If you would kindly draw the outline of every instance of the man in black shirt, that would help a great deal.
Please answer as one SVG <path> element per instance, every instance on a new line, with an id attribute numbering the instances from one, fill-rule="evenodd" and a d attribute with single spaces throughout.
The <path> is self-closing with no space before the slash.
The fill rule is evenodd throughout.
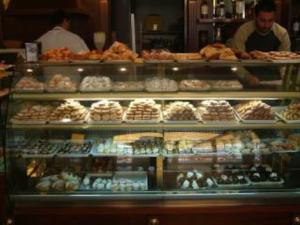
<path id="1" fill-rule="evenodd" d="M 243 51 L 249 52 L 254 50 L 265 51 L 265 52 L 272 51 L 290 51 L 290 39 L 287 30 L 275 22 L 276 5 L 273 0 L 261 0 L 255 7 L 255 19 L 242 25 L 236 33 L 234 37 L 233 43 L 233 47 L 238 50 Z"/>

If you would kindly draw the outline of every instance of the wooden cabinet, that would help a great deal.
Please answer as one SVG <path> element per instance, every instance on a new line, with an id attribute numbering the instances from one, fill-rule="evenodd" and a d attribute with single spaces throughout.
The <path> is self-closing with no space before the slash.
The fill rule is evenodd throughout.
<path id="1" fill-rule="evenodd" d="M 202 207 L 140 207 L 132 207 L 128 205 L 127 207 L 121 206 L 102 208 L 88 208 L 84 207 L 80 208 L 75 207 L 63 208 L 37 208 L 25 207 L 16 209 L 15 220 L 16 225 L 20 224 L 25 225 L 33 225 L 37 224 L 50 225 L 59 225 L 61 224 L 76 225 L 86 224 L 93 225 L 99 224 L 104 225 L 191 225 L 256 225 L 299 225 L 294 221 L 297 221 L 297 215 L 300 215 L 300 206 L 259 206 L 247 205 L 242 206 Z"/>

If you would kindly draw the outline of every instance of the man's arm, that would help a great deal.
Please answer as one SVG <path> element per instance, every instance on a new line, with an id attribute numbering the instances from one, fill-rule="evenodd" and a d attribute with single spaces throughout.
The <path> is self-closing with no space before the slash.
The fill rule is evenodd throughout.
<path id="1" fill-rule="evenodd" d="M 281 42 L 281 44 L 279 48 L 279 51 L 290 51 L 291 47 L 291 43 L 290 38 L 288 32 L 285 32 L 283 35 Z"/>
<path id="2" fill-rule="evenodd" d="M 232 45 L 234 49 L 245 52 L 246 50 L 245 44 L 246 40 L 245 33 L 244 34 L 243 29 L 240 28 L 236 33 L 234 36 L 233 40 L 233 44 Z"/>

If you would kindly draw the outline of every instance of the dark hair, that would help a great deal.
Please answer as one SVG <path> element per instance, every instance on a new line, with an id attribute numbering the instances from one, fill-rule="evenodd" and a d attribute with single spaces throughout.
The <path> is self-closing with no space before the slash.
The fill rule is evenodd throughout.
<path id="1" fill-rule="evenodd" d="M 275 4 L 274 0 L 260 0 L 256 6 L 255 7 L 255 14 L 257 15 L 261 12 L 275 12 L 277 8 L 276 4 Z"/>
<path id="2" fill-rule="evenodd" d="M 56 11 L 52 14 L 51 19 L 52 25 L 55 25 L 53 26 L 57 25 L 62 24 L 65 19 L 68 20 L 70 20 L 70 15 L 63 10 L 58 10 Z"/>

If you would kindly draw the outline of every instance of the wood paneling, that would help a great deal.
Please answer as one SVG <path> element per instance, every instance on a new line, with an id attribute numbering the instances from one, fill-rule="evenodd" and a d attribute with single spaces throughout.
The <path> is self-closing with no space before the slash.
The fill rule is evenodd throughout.
<path id="1" fill-rule="evenodd" d="M 86 224 L 93 225 L 99 224 L 104 225 L 149 225 L 153 219 L 158 220 L 161 225 L 234 225 L 290 225 L 294 218 L 300 208 L 300 206 L 282 206 L 278 205 L 268 206 L 249 206 L 244 205 L 239 207 L 214 207 L 210 206 L 206 207 L 185 208 L 177 207 L 173 208 L 163 207 L 129 207 L 101 208 L 90 208 L 86 207 L 78 208 L 74 207 L 68 208 L 33 208 L 27 207 L 22 209 L 18 208 L 15 214 L 16 224 L 29 225 L 43 224 L 44 225 L 59 225 L 63 224 L 74 225 Z"/>

